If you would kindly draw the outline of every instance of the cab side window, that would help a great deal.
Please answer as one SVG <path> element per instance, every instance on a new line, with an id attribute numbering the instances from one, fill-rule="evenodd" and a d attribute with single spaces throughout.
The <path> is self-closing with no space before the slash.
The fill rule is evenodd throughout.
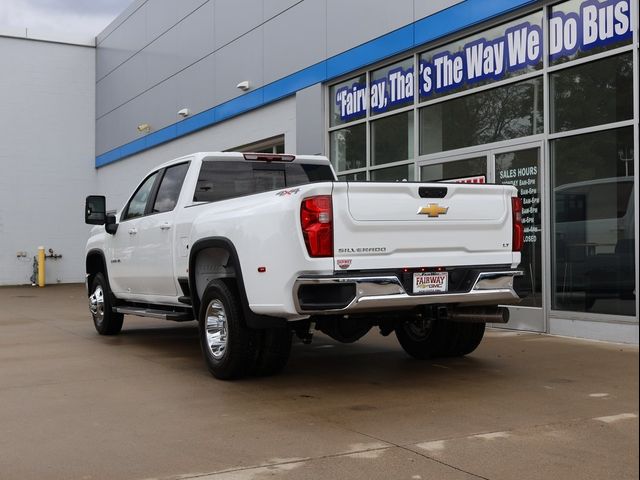
<path id="1" fill-rule="evenodd" d="M 159 187 L 154 204 L 153 208 L 151 213 L 158 213 L 171 211 L 175 208 L 182 186 L 185 177 L 189 167 L 189 163 L 177 164 L 166 169 Z"/>
<path id="2" fill-rule="evenodd" d="M 147 203 L 151 194 L 159 172 L 156 172 L 151 175 L 143 182 L 134 195 L 127 206 L 124 216 L 122 220 L 126 220 L 144 216 L 145 214 Z"/>

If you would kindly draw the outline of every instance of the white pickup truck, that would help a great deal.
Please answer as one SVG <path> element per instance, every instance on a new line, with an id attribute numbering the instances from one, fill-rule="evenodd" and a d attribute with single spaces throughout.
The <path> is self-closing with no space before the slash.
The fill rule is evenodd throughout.
<path id="1" fill-rule="evenodd" d="M 214 376 L 224 379 L 275 373 L 283 368 L 288 360 L 293 332 L 307 343 L 316 329 L 342 342 L 355 342 L 376 325 L 384 336 L 394 332 L 405 351 L 416 358 L 466 355 L 481 342 L 486 322 L 508 322 L 508 309 L 497 306 L 519 301 L 513 285 L 522 245 L 521 203 L 513 186 L 399 182 L 394 183 L 338 182 L 329 161 L 325 157 L 214 152 L 192 154 L 161 165 L 147 175 L 118 213 L 107 213 L 105 196 L 87 196 L 84 221 L 94 226 L 86 247 L 86 281 L 90 308 L 96 330 L 105 336 L 120 333 L 124 314 L 155 317 L 179 321 L 198 320 L 200 341 L 207 367 Z"/>

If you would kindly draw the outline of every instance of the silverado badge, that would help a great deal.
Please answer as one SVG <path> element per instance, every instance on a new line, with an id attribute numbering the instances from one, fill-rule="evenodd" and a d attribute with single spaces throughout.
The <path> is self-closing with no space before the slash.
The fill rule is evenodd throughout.
<path id="1" fill-rule="evenodd" d="M 416 214 L 423 215 L 427 215 L 431 218 L 446 214 L 448 210 L 448 207 L 442 207 L 437 204 L 429 204 L 425 207 L 421 207 Z"/>

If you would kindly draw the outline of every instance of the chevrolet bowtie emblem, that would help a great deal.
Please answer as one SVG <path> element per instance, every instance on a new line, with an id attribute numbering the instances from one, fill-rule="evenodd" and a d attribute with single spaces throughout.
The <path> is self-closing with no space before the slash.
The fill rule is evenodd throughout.
<path id="1" fill-rule="evenodd" d="M 425 207 L 421 207 L 416 214 L 423 215 L 427 215 L 431 218 L 446 214 L 448 210 L 448 207 L 441 207 L 437 204 L 429 204 Z"/>

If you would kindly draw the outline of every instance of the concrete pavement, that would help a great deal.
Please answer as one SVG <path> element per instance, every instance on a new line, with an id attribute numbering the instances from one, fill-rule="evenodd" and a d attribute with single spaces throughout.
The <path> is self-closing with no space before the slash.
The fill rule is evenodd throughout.
<path id="1" fill-rule="evenodd" d="M 0 288 L 0 479 L 261 479 L 265 478 L 444 479 L 638 479 L 638 347 L 559 338 L 527 333 L 489 332 L 479 349 L 467 358 L 420 362 L 407 357 L 393 336 L 383 338 L 374 331 L 354 345 L 342 345 L 318 334 L 310 347 L 296 342 L 287 370 L 275 377 L 221 383 L 208 375 L 201 359 L 195 323 L 179 324 L 127 316 L 122 334 L 116 337 L 99 337 L 93 329 L 81 285 Z"/>

